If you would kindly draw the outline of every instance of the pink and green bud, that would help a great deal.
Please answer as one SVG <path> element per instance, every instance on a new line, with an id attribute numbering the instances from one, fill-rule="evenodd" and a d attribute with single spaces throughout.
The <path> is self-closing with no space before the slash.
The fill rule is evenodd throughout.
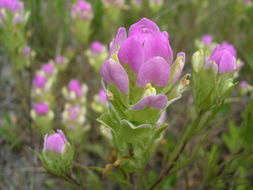
<path id="1" fill-rule="evenodd" d="M 74 157 L 74 150 L 66 138 L 64 134 L 61 130 L 56 130 L 58 131 L 53 134 L 49 134 L 51 135 L 46 134 L 44 138 L 44 144 L 42 154 L 38 154 L 44 168 L 50 173 L 59 176 L 65 176 L 69 174 L 71 172 L 72 164 Z"/>
<path id="2" fill-rule="evenodd" d="M 77 1 L 72 7 L 71 10 L 71 14 L 73 18 L 77 18 L 83 20 L 91 20 L 93 16 L 92 7 L 90 3 L 89 3 L 85 0 L 81 0 Z"/>
<path id="3" fill-rule="evenodd" d="M 104 3 L 106 7 L 111 6 L 115 6 L 119 7 L 124 5 L 125 0 L 103 0 L 103 4 Z"/>
<path id="4" fill-rule="evenodd" d="M 33 109 L 34 109 L 36 114 L 39 115 L 44 115 L 48 114 L 49 110 L 49 105 L 47 103 L 43 102 L 38 102 L 40 103 L 36 103 L 33 107 Z"/>
<path id="5" fill-rule="evenodd" d="M 208 60 L 208 62 L 210 62 L 212 61 L 216 63 L 218 67 L 219 73 L 231 72 L 235 71 L 237 67 L 236 64 L 236 59 L 234 55 L 232 54 L 230 49 L 227 49 L 223 44 L 223 48 L 222 46 L 217 46 L 213 51 L 211 55 Z"/>
<path id="6" fill-rule="evenodd" d="M 33 87 L 38 88 L 45 88 L 46 86 L 47 80 L 48 82 L 47 78 L 41 75 L 37 74 L 33 79 L 32 84 L 33 82 Z"/>
<path id="7" fill-rule="evenodd" d="M 127 73 L 121 64 L 112 59 L 109 59 L 104 62 L 101 67 L 100 72 L 104 80 L 109 83 L 115 84 L 122 93 L 127 94 L 129 89 L 129 82 Z"/>

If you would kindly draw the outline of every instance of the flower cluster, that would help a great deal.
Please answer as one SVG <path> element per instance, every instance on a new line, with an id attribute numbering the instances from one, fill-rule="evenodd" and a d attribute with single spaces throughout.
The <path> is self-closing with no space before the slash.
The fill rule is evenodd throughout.
<path id="1" fill-rule="evenodd" d="M 226 42 L 224 42 L 213 47 L 212 40 L 207 36 L 201 40 L 205 43 L 208 48 L 200 50 L 195 53 L 192 58 L 193 76 L 193 89 L 195 102 L 198 108 L 202 110 L 206 110 L 218 107 L 222 103 L 226 96 L 232 89 L 234 86 L 233 80 L 236 76 L 243 64 L 240 60 L 236 58 L 237 54 L 236 50 L 233 45 Z"/>
<path id="2" fill-rule="evenodd" d="M 33 107 L 31 111 L 31 116 L 36 124 L 38 131 L 39 131 L 43 134 L 45 134 L 49 132 L 52 128 L 52 121 L 54 117 L 54 114 L 52 110 L 54 107 L 54 100 L 53 87 L 57 79 L 57 76 L 61 68 L 63 63 L 67 64 L 67 62 L 65 63 L 66 58 L 62 57 L 60 62 L 58 56 L 54 61 L 52 60 L 47 63 L 43 64 L 40 68 L 36 73 L 32 81 L 32 89 L 31 93 L 33 100 Z"/>
<path id="3" fill-rule="evenodd" d="M 104 87 L 107 94 L 109 112 L 102 115 L 99 120 L 104 125 L 111 128 L 116 148 L 119 152 L 133 143 L 135 148 L 139 145 L 144 146 L 151 141 L 153 141 L 157 130 L 156 126 L 159 118 L 164 111 L 166 107 L 176 100 L 180 98 L 182 93 L 189 84 L 188 75 L 179 80 L 185 61 L 185 54 L 182 52 L 177 54 L 176 58 L 173 62 L 173 53 L 170 45 L 168 32 L 160 31 L 159 27 L 149 19 L 144 18 L 131 26 L 127 35 L 126 29 L 121 27 L 118 31 L 114 39 L 110 45 L 110 57 L 102 65 L 100 71 L 104 81 Z M 141 154 L 139 151 L 135 154 Z"/>
<path id="4" fill-rule="evenodd" d="M 71 12 L 71 16 L 73 21 L 73 24 L 72 31 L 76 39 L 82 43 L 87 42 L 88 38 L 90 34 L 90 23 L 93 17 L 93 12 L 91 4 L 85 0 L 80 0 L 73 4 L 73 5 L 70 12 Z"/>
<path id="5" fill-rule="evenodd" d="M 63 125 L 65 128 L 66 133 L 71 141 L 71 142 L 80 143 L 83 138 L 84 133 L 86 132 L 88 128 L 84 126 L 85 121 L 86 107 L 86 103 L 87 85 L 82 83 L 82 86 L 78 80 L 71 80 L 69 83 L 67 89 L 65 86 L 63 89 L 63 94 L 66 100 L 66 102 L 63 113 L 62 114 L 62 121 Z"/>
<path id="6" fill-rule="evenodd" d="M 86 55 L 88 58 L 89 62 L 94 69 L 95 71 L 99 71 L 100 66 L 104 60 L 108 57 L 108 52 L 107 47 L 98 41 L 93 41 L 90 47 L 91 48 L 86 51 Z"/>
<path id="7" fill-rule="evenodd" d="M 22 1 L 17 0 L 0 0 L 0 30 L 1 34 L 0 39 L 1 43 L 5 46 L 6 50 L 9 54 L 11 63 L 15 66 L 14 69 L 21 70 L 25 67 L 29 66 L 32 58 L 35 56 L 35 52 L 31 50 L 30 46 L 27 45 L 27 41 L 25 33 L 25 25 L 29 17 L 29 13 L 24 10 L 24 6 Z M 11 43 L 9 42 L 11 38 Z"/>

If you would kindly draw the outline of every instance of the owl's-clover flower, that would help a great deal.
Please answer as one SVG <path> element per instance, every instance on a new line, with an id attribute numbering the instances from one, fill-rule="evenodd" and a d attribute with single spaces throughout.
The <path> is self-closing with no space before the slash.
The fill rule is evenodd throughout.
<path id="1" fill-rule="evenodd" d="M 93 12 L 91 4 L 85 0 L 79 0 L 72 6 L 71 10 L 72 24 L 71 30 L 76 40 L 82 43 L 86 43 L 87 42 L 91 32 L 90 25 L 91 21 L 93 17 Z"/>
<path id="2" fill-rule="evenodd" d="M 135 159 L 143 159 L 143 154 L 160 136 L 166 126 L 158 127 L 160 125 L 158 121 L 161 115 L 169 105 L 180 98 L 183 92 L 189 84 L 188 76 L 181 79 L 180 78 L 185 62 L 185 54 L 182 52 L 177 54 L 176 59 L 173 59 L 173 52 L 170 43 L 168 33 L 160 30 L 156 23 L 146 18 L 144 18 L 130 26 L 128 33 L 124 27 L 119 28 L 114 40 L 110 44 L 110 57 L 103 62 L 100 71 L 103 79 L 102 84 L 106 93 L 106 101 L 107 111 L 98 119 L 102 125 L 109 127 L 112 134 L 113 141 L 116 149 L 120 154 L 124 155 L 124 151 L 131 147 L 135 155 Z M 133 168 L 143 167 L 134 162 L 131 162 Z"/>
<path id="3" fill-rule="evenodd" d="M 54 61 L 52 60 L 49 62 L 55 63 L 55 67 L 60 71 L 61 71 L 65 70 L 69 62 L 68 58 L 67 58 L 63 56 L 60 55 L 56 56 Z"/>
<path id="4" fill-rule="evenodd" d="M 143 94 L 143 98 L 138 101 L 132 108 L 137 110 L 147 108 L 145 107 L 150 107 L 154 109 L 162 109 L 166 107 L 168 100 L 166 94 L 157 94 L 156 91 L 161 92 L 162 88 L 176 82 L 180 76 L 185 62 L 185 53 L 179 53 L 175 62 L 173 64 L 173 53 L 169 41 L 169 36 L 167 32 L 161 32 L 158 26 L 150 20 L 144 18 L 131 26 L 127 37 L 126 28 L 120 28 L 114 40 L 110 45 L 110 53 L 111 57 L 102 64 L 101 69 L 101 74 L 104 80 L 109 84 L 113 84 L 124 94 L 128 94 L 130 88 L 129 76 L 135 76 L 136 80 L 134 85 L 137 89 L 141 90 Z"/>
<path id="5" fill-rule="evenodd" d="M 66 104 L 62 115 L 62 119 L 65 126 L 66 125 L 67 128 L 72 129 L 74 130 L 76 127 L 76 125 L 83 125 L 85 121 L 85 118 L 86 110 L 84 106 L 76 105 L 74 105 Z"/>
<path id="6" fill-rule="evenodd" d="M 98 41 L 93 41 L 89 49 L 85 52 L 88 58 L 89 62 L 94 69 L 95 71 L 99 71 L 100 66 L 104 60 L 108 57 L 108 51 L 105 45 Z"/>
<path id="7" fill-rule="evenodd" d="M 63 87 L 62 92 L 65 98 L 69 101 L 75 101 L 80 103 L 84 103 L 86 102 L 86 98 L 85 98 L 88 88 L 86 84 L 81 84 L 78 80 L 74 79 L 70 81 L 67 87 Z"/>
<path id="8" fill-rule="evenodd" d="M 241 64 L 239 60 L 236 60 L 236 52 L 235 47 L 225 42 L 220 45 L 216 45 L 216 46 L 209 55 L 202 50 L 197 51 L 192 57 L 193 79 L 193 89 L 195 102 L 198 108 L 204 110 L 215 108 L 221 105 L 224 100 L 229 93 L 235 85 L 233 81 L 237 75 L 239 70 L 240 70 Z"/>
<path id="9" fill-rule="evenodd" d="M 41 66 L 41 70 L 44 74 L 49 76 L 55 74 L 57 71 L 53 62 L 51 61 L 47 62 L 49 63 L 44 64 Z"/>
<path id="10" fill-rule="evenodd" d="M 11 21 L 11 25 L 12 23 L 15 27 L 15 25 L 20 23 L 24 23 L 27 21 L 28 17 L 28 13 L 25 13 L 24 8 L 23 2 L 22 2 L 19 0 L 0 0 L 0 21 L 1 25 L 4 25 L 5 22 Z"/>
<path id="11" fill-rule="evenodd" d="M 50 173 L 59 176 L 65 176 L 69 174 L 71 172 L 72 164 L 74 156 L 74 150 L 73 148 L 68 141 L 64 134 L 61 130 L 56 130 L 58 131 L 53 134 L 49 134 L 51 135 L 46 134 L 44 138 L 44 142 L 42 154 L 37 154 L 40 159 L 44 168 Z"/>
<path id="12" fill-rule="evenodd" d="M 85 132 L 89 129 L 89 126 L 85 124 L 86 118 L 86 103 L 87 85 L 83 83 L 82 85 L 78 80 L 73 79 L 69 82 L 68 86 L 63 88 L 63 94 L 66 100 L 66 103 L 64 107 L 64 111 L 62 113 L 62 123 L 64 127 L 64 129 L 67 135 L 71 142 L 76 143 L 81 143 L 84 137 Z"/>
<path id="13" fill-rule="evenodd" d="M 44 102 L 40 102 L 34 103 L 33 108 L 30 113 L 31 117 L 35 123 L 36 124 L 36 128 L 40 133 L 44 135 L 45 134 L 49 132 L 52 128 L 52 121 L 54 118 L 54 114 L 52 110 L 51 111 L 49 105 L 47 102 L 43 101 Z"/>
<path id="14" fill-rule="evenodd" d="M 71 10 L 71 14 L 72 18 L 76 19 L 87 20 L 91 20 L 93 17 L 93 13 L 91 4 L 85 0 L 80 0 L 78 1 L 72 6 Z"/>

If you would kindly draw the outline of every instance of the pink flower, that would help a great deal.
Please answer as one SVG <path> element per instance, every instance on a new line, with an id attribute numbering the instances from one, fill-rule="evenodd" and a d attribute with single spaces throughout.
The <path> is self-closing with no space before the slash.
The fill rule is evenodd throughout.
<path id="1" fill-rule="evenodd" d="M 98 41 L 94 41 L 91 45 L 91 49 L 94 54 L 98 54 L 103 52 L 104 48 L 104 45 Z"/>
<path id="2" fill-rule="evenodd" d="M 48 136 L 49 135 L 45 135 L 44 140 L 44 148 L 42 149 L 46 150 L 50 150 L 60 153 L 64 153 L 66 145 L 67 143 L 68 145 L 68 142 L 64 134 L 61 130 L 57 130 L 57 132 L 53 134 Z"/>
<path id="3" fill-rule="evenodd" d="M 33 81 L 32 82 L 34 87 L 39 88 L 45 88 L 45 86 L 47 82 L 47 78 L 41 75 L 37 74 L 33 79 Z"/>
<path id="4" fill-rule="evenodd" d="M 210 45 L 213 41 L 213 37 L 212 36 L 207 34 L 207 35 L 202 36 L 201 41 L 206 45 Z"/>
<path id="5" fill-rule="evenodd" d="M 40 103 L 36 103 L 33 107 L 33 108 L 35 111 L 37 115 L 44 115 L 48 113 L 49 111 L 49 105 L 47 103 L 43 102 L 38 102 Z"/>
<path id="6" fill-rule="evenodd" d="M 73 5 L 71 9 L 71 13 L 74 18 L 87 19 L 91 19 L 92 17 L 92 8 L 90 3 L 89 3 L 85 0 L 80 0 L 78 1 Z"/>
<path id="7" fill-rule="evenodd" d="M 81 96 L 82 94 L 82 88 L 80 82 L 77 80 L 71 80 L 68 85 L 68 90 L 74 92 L 77 96 Z"/>

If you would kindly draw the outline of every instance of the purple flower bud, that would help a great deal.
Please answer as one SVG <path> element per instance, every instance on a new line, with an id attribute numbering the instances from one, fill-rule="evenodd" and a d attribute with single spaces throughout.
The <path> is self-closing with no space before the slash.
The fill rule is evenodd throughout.
<path id="1" fill-rule="evenodd" d="M 127 36 L 126 29 L 124 27 L 120 27 L 117 32 L 115 39 L 110 43 L 110 56 L 115 53 L 119 50 L 119 48 L 124 41 L 126 40 Z"/>
<path id="2" fill-rule="evenodd" d="M 65 61 L 65 57 L 61 56 L 57 56 L 55 59 L 55 62 L 58 64 L 64 63 Z"/>
<path id="3" fill-rule="evenodd" d="M 68 90 L 74 92 L 77 96 L 81 96 L 82 94 L 82 88 L 80 82 L 77 80 L 71 80 L 68 85 Z"/>
<path id="4" fill-rule="evenodd" d="M 109 59 L 104 62 L 101 67 L 100 72 L 103 78 L 106 82 L 115 84 L 121 92 L 127 94 L 128 92 L 129 87 L 129 83 L 128 76 L 125 70 L 122 65 L 116 62 L 112 59 Z"/>
<path id="5" fill-rule="evenodd" d="M 102 104 L 103 103 L 107 102 L 108 98 L 107 100 L 107 96 L 104 90 L 102 89 L 101 89 L 98 94 L 99 100 Z"/>
<path id="6" fill-rule="evenodd" d="M 227 49 L 223 47 L 219 46 L 217 46 L 213 51 L 208 61 L 213 61 L 218 65 L 218 69 L 220 73 L 229 72 L 234 72 L 232 71 L 236 70 L 236 60 L 232 53 Z"/>
<path id="7" fill-rule="evenodd" d="M 201 41 L 206 45 L 210 45 L 213 41 L 213 37 L 212 36 L 207 34 L 207 35 L 202 36 Z"/>
<path id="8" fill-rule="evenodd" d="M 44 115 L 48 113 L 49 111 L 49 105 L 47 103 L 43 102 L 38 102 L 40 103 L 36 103 L 33 107 L 33 108 L 35 111 L 37 115 Z"/>
<path id="9" fill-rule="evenodd" d="M 223 41 L 220 47 L 226 49 L 235 57 L 237 56 L 237 52 L 234 46 L 233 45 L 228 43 L 229 42 L 224 41 L 224 43 Z"/>
<path id="10" fill-rule="evenodd" d="M 12 12 L 13 13 L 15 13 L 19 11 L 22 11 L 24 7 L 23 2 L 22 2 L 18 0 L 0 0 L 0 9 L 6 9 Z"/>
<path id="11" fill-rule="evenodd" d="M 97 54 L 102 53 L 104 49 L 104 45 L 98 41 L 94 41 L 91 45 L 91 49 L 93 53 Z"/>
<path id="12" fill-rule="evenodd" d="M 162 109 L 166 107 L 167 103 L 168 100 L 166 96 L 162 94 L 157 94 L 159 95 L 153 95 L 147 96 L 143 98 L 133 106 L 134 111 L 135 110 L 142 110 L 148 107 L 150 107 L 154 109 Z"/>
<path id="13" fill-rule="evenodd" d="M 54 69 L 54 65 L 50 62 L 46 63 L 48 64 L 44 64 L 41 66 L 41 70 L 45 72 L 45 73 L 49 75 L 53 74 Z"/>
<path id="14" fill-rule="evenodd" d="M 123 42 L 118 53 L 118 57 L 121 63 L 129 64 L 132 69 L 136 72 L 140 71 L 139 70 L 139 69 L 144 62 L 145 55 L 144 54 L 144 49 L 142 45 L 139 40 L 135 37 L 131 37 L 129 38 Z"/>
<path id="15" fill-rule="evenodd" d="M 170 73 L 170 66 L 166 61 L 164 58 L 157 56 L 152 58 L 147 61 L 140 67 L 137 80 L 137 85 L 141 87 L 143 87 L 147 84 L 149 83 L 153 83 L 157 86 L 162 87 L 166 85 L 168 81 Z"/>
<path id="16" fill-rule="evenodd" d="M 49 135 L 45 135 L 44 140 L 44 148 L 42 149 L 47 150 L 52 150 L 59 153 L 64 153 L 66 144 L 68 144 L 68 142 L 64 134 L 61 130 L 57 130 L 57 132 L 53 134 L 48 136 Z"/>
<path id="17" fill-rule="evenodd" d="M 45 88 L 45 86 L 47 82 L 47 78 L 46 78 L 43 76 L 37 74 L 33 79 L 33 81 L 32 82 L 34 87 L 39 88 Z"/>
<path id="18" fill-rule="evenodd" d="M 78 1 L 73 5 L 71 9 L 71 13 L 74 18 L 87 19 L 91 19 L 92 17 L 92 9 L 91 4 L 84 0 L 80 0 Z"/>

